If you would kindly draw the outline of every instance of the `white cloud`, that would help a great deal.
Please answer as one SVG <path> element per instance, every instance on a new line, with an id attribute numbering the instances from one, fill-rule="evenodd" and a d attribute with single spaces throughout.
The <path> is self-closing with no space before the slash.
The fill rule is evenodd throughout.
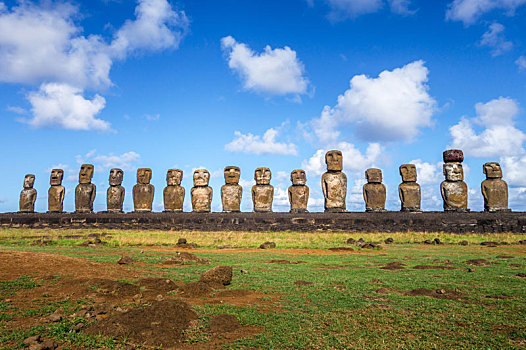
<path id="1" fill-rule="evenodd" d="M 510 186 L 519 187 L 526 187 L 526 175 L 525 177 L 526 169 L 526 154 L 510 156 L 504 156 L 500 157 L 500 162 L 503 169 L 504 177 Z"/>
<path id="2" fill-rule="evenodd" d="M 119 168 L 125 171 L 127 171 L 135 169 L 134 164 L 140 160 L 140 154 L 133 151 L 126 152 L 120 155 L 116 155 L 112 153 L 105 155 L 98 155 L 95 148 L 84 155 L 77 155 L 76 160 L 78 164 L 93 163 L 97 172 L 101 171 L 101 168 L 106 169 L 105 170 L 113 168 Z"/>
<path id="3" fill-rule="evenodd" d="M 499 9 L 506 11 L 506 14 L 510 16 L 514 15 L 514 11 L 520 6 L 526 3 L 526 0 L 455 0 L 449 4 L 445 19 L 462 21 L 466 26 L 474 23 L 483 15 L 491 11 Z"/>
<path id="4" fill-rule="evenodd" d="M 411 3 L 411 0 L 388 0 L 391 10 L 394 13 L 404 15 L 411 15 L 415 13 L 417 12 L 414 10 L 410 10 L 409 7 Z"/>
<path id="5" fill-rule="evenodd" d="M 24 109 L 24 108 L 17 106 L 7 106 L 6 110 L 14 113 L 22 115 L 27 114 L 27 110 Z"/>
<path id="6" fill-rule="evenodd" d="M 350 88 L 338 97 L 338 103 L 333 109 L 326 105 L 320 118 L 312 121 L 313 130 L 321 143 L 331 142 L 339 136 L 337 129 L 344 124 L 352 123 L 357 135 L 362 139 L 371 141 L 384 140 L 393 141 L 397 140 L 410 141 L 418 134 L 420 128 L 432 125 L 432 116 L 437 102 L 428 93 L 428 69 L 424 66 L 424 62 L 420 60 L 390 71 L 384 71 L 376 78 L 370 78 L 364 75 L 354 76 L 350 81 Z"/>
<path id="7" fill-rule="evenodd" d="M 526 57 L 522 56 L 520 56 L 515 62 L 515 63 L 521 71 L 526 70 Z"/>
<path id="8" fill-rule="evenodd" d="M 376 12 L 382 8 L 383 4 L 383 0 L 326 0 L 331 10 L 328 16 L 329 20 L 336 21 L 343 20 L 347 18 L 355 18 L 361 15 L 372 13 Z"/>
<path id="9" fill-rule="evenodd" d="M 442 166 L 443 162 L 439 162 L 435 164 L 424 162 L 420 159 L 415 159 L 417 160 L 412 160 L 408 163 L 415 165 L 417 170 L 417 182 L 422 185 L 432 184 L 435 185 L 440 183 L 443 179 Z"/>
<path id="10" fill-rule="evenodd" d="M 259 155 L 264 154 L 291 155 L 297 155 L 297 150 L 296 145 L 292 143 L 284 143 L 276 142 L 276 138 L 279 133 L 279 129 L 270 128 L 262 136 L 258 135 L 254 135 L 250 133 L 244 134 L 238 131 L 234 132 L 235 137 L 231 142 L 225 145 L 225 150 L 232 152 L 240 152 Z"/>
<path id="11" fill-rule="evenodd" d="M 110 129 L 110 123 L 94 117 L 105 107 L 105 99 L 97 94 L 92 100 L 85 99 L 82 95 L 82 90 L 65 84 L 49 83 L 41 86 L 39 91 L 29 93 L 28 98 L 32 106 L 33 118 L 25 121 L 35 127 L 45 127 L 52 126 L 76 130 L 95 130 L 106 131 Z"/>
<path id="12" fill-rule="evenodd" d="M 511 156 L 524 153 L 522 145 L 526 138 L 526 134 L 515 127 L 515 119 L 519 111 L 519 107 L 516 101 L 510 98 L 501 97 L 485 103 L 477 103 L 475 107 L 477 117 L 472 119 L 462 118 L 459 123 L 449 128 L 453 140 L 451 148 L 458 148 L 463 149 L 464 153 L 469 156 L 480 157 L 486 157 L 506 155 Z M 472 124 L 478 124 L 485 129 L 478 134 Z"/>
<path id="13" fill-rule="evenodd" d="M 489 30 L 485 32 L 481 38 L 480 45 L 488 47 L 492 49 L 492 56 L 498 56 L 506 52 L 511 50 L 513 48 L 513 44 L 511 41 L 507 41 L 503 33 L 505 28 L 502 24 L 498 23 L 494 23 L 489 26 Z"/>
<path id="14" fill-rule="evenodd" d="M 152 115 L 148 114 L 144 116 L 146 117 L 145 118 L 149 121 L 158 121 L 160 118 L 160 114 L 154 114 Z"/>
<path id="15" fill-rule="evenodd" d="M 244 43 L 239 43 L 231 36 L 221 38 L 222 49 L 228 54 L 228 61 L 229 67 L 241 76 L 245 89 L 276 95 L 297 94 L 306 94 L 309 83 L 308 79 L 304 75 L 304 67 L 301 61 L 297 57 L 296 52 L 289 47 L 279 48 L 273 49 L 267 45 L 262 53 L 257 53 L 253 51 Z"/>

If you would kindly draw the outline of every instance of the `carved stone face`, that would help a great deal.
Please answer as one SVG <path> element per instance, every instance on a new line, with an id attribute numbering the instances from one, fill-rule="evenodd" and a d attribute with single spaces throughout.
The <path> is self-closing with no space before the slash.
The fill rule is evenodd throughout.
<path id="1" fill-rule="evenodd" d="M 91 180 L 93 176 L 94 166 L 91 164 L 82 164 L 80 169 L 79 176 L 79 183 L 84 184 L 92 183 L 91 182 Z"/>
<path id="2" fill-rule="evenodd" d="M 293 185 L 305 185 L 306 183 L 306 174 L 304 170 L 299 169 L 297 170 L 293 170 L 291 173 L 291 180 Z"/>
<path id="3" fill-rule="evenodd" d="M 483 165 L 483 171 L 486 176 L 487 179 L 496 178 L 502 178 L 502 170 L 499 163 L 495 162 L 488 162 Z"/>
<path id="4" fill-rule="evenodd" d="M 119 186 L 122 184 L 123 178 L 123 172 L 122 170 L 117 168 L 114 168 L 110 170 L 109 179 L 109 184 L 112 186 Z"/>
<path id="5" fill-rule="evenodd" d="M 140 184 L 149 184 L 152 176 L 152 170 L 149 168 L 139 168 L 137 171 L 137 183 Z"/>
<path id="6" fill-rule="evenodd" d="M 181 183 L 183 175 L 183 171 L 179 169 L 168 169 L 166 177 L 166 181 L 168 186 L 179 186 Z"/>
<path id="7" fill-rule="evenodd" d="M 63 170 L 61 169 L 52 169 L 50 177 L 50 185 L 54 186 L 55 185 L 61 185 L 63 177 Z"/>
<path id="8" fill-rule="evenodd" d="M 372 168 L 371 168 L 366 170 L 365 175 L 366 178 L 369 183 L 381 183 L 382 181 L 382 172 L 380 169 Z"/>
<path id="9" fill-rule="evenodd" d="M 343 167 L 343 161 L 342 152 L 338 150 L 331 150 L 326 153 L 325 157 L 325 161 L 327 165 L 327 170 L 330 171 L 342 171 Z"/>
<path id="10" fill-rule="evenodd" d="M 228 166 L 224 168 L 224 173 L 225 183 L 228 184 L 237 184 L 239 183 L 240 175 L 240 168 L 235 166 Z"/>
<path id="11" fill-rule="evenodd" d="M 417 175 L 416 166 L 413 164 L 402 164 L 399 169 L 401 177 L 403 182 L 416 182 L 417 180 Z"/>
<path id="12" fill-rule="evenodd" d="M 35 179 L 35 175 L 31 174 L 26 174 L 24 180 L 24 188 L 33 188 L 34 183 Z"/>
<path id="13" fill-rule="evenodd" d="M 197 169 L 199 170 L 195 170 L 193 174 L 193 178 L 194 186 L 198 187 L 203 186 L 208 186 L 209 182 L 210 174 L 208 170 L 204 169 Z"/>
<path id="14" fill-rule="evenodd" d="M 269 168 L 257 168 L 255 171 L 254 178 L 256 182 L 257 185 L 266 185 L 270 184 L 271 176 L 271 172 Z"/>
<path id="15" fill-rule="evenodd" d="M 463 179 L 463 169 L 461 164 L 459 163 L 447 163 L 443 165 L 443 172 L 446 178 L 446 180 L 451 181 L 462 181 Z"/>

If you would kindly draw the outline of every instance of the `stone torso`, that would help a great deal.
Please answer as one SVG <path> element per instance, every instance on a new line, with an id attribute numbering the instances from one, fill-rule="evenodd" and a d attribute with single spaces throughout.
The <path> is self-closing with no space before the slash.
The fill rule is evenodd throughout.
<path id="1" fill-rule="evenodd" d="M 34 210 L 34 204 L 36 200 L 37 192 L 34 188 L 26 188 L 21 191 L 20 195 L 20 199 L 19 206 L 21 212 L 33 212 Z"/>
<path id="2" fill-rule="evenodd" d="M 508 189 L 507 184 L 504 180 L 498 179 L 488 179 L 483 181 L 481 186 L 484 199 L 484 207 L 486 211 L 508 211 Z"/>
<path id="3" fill-rule="evenodd" d="M 364 194 L 364 198 L 366 202 L 366 211 L 381 211 L 385 210 L 386 190 L 385 186 L 381 183 L 366 183 L 363 187 Z"/>
<path id="4" fill-rule="evenodd" d="M 134 211 L 152 211 L 152 206 L 154 195 L 154 186 L 150 184 L 136 184 L 133 188 L 133 193 Z"/>
<path id="5" fill-rule="evenodd" d="M 254 211 L 257 212 L 271 212 L 272 208 L 274 189 L 273 185 L 254 185 L 252 188 L 252 192 Z"/>
<path id="6" fill-rule="evenodd" d="M 401 202 L 401 208 L 404 212 L 404 210 L 412 210 L 416 211 L 420 210 L 421 206 L 421 190 L 420 185 L 415 182 L 406 182 L 399 185 L 399 194 Z"/>
<path id="7" fill-rule="evenodd" d="M 242 188 L 240 185 L 230 184 L 226 184 L 221 187 L 221 196 L 223 208 L 223 211 L 228 212 L 240 212 L 240 207 L 242 196 Z"/>
<path id="8" fill-rule="evenodd" d="M 307 206 L 309 195 L 309 187 L 304 185 L 303 186 L 289 186 L 288 191 L 289 200 L 291 208 L 290 212 L 307 212 Z"/>
<path id="9" fill-rule="evenodd" d="M 211 212 L 211 204 L 213 191 L 210 186 L 200 186 L 198 187 L 193 187 L 191 190 L 191 195 L 192 207 L 194 212 Z"/>
<path id="10" fill-rule="evenodd" d="M 64 187 L 60 185 L 61 186 L 51 186 L 48 191 L 48 210 L 52 212 L 62 212 L 63 210 L 63 201 L 65 192 L 65 188 Z"/>
<path id="11" fill-rule="evenodd" d="M 86 184 L 77 184 L 75 191 L 75 204 L 76 212 L 89 212 L 93 211 L 93 202 L 95 197 L 96 191 L 96 186 L 91 183 Z"/>
<path id="12" fill-rule="evenodd" d="M 325 208 L 330 210 L 331 209 L 338 209 L 345 210 L 346 206 L 345 200 L 346 196 L 347 186 L 347 179 L 345 174 L 341 172 L 325 172 L 322 177 L 322 185 L 323 191 L 325 198 Z"/>
<path id="13" fill-rule="evenodd" d="M 467 184 L 463 181 L 446 181 L 441 182 L 441 191 L 444 202 L 444 210 L 450 210 L 467 209 Z"/>
<path id="14" fill-rule="evenodd" d="M 164 202 L 164 210 L 168 211 L 183 212 L 183 205 L 185 193 L 184 187 L 177 185 L 171 186 L 166 186 L 163 192 Z"/>
<path id="15" fill-rule="evenodd" d="M 124 187 L 119 185 L 120 186 L 110 186 L 107 191 L 107 211 L 110 212 L 122 212 L 123 210 L 123 202 L 125 194 L 125 191 Z"/>

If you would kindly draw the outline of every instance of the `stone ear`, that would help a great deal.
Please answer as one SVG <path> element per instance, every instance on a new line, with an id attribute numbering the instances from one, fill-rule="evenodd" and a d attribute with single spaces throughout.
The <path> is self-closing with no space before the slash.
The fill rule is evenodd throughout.
<path id="1" fill-rule="evenodd" d="M 487 174 L 486 166 L 484 163 L 483 168 L 483 173 L 486 174 Z"/>

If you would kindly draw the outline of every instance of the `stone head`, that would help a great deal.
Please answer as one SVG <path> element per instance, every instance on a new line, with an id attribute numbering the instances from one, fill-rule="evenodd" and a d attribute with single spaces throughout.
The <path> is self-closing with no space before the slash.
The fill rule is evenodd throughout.
<path id="1" fill-rule="evenodd" d="M 33 188 L 34 183 L 35 179 L 35 175 L 31 174 L 26 174 L 24 180 L 24 188 Z"/>
<path id="2" fill-rule="evenodd" d="M 114 168 L 110 170 L 109 179 L 109 184 L 112 186 L 119 186 L 122 184 L 123 178 L 123 170 L 118 168 Z"/>
<path id="3" fill-rule="evenodd" d="M 149 184 L 152 176 L 152 170 L 149 168 L 139 168 L 137 171 L 137 183 L 140 184 Z"/>
<path id="4" fill-rule="evenodd" d="M 483 171 L 486 176 L 487 179 L 496 178 L 502 178 L 502 170 L 499 163 L 495 162 L 488 162 L 483 165 Z"/>
<path id="5" fill-rule="evenodd" d="M 342 152 L 338 150 L 331 150 L 326 153 L 325 157 L 325 161 L 327 165 L 327 170 L 330 171 L 342 171 L 343 167 L 343 161 Z"/>
<path id="6" fill-rule="evenodd" d="M 228 184 L 238 184 L 240 179 L 240 168 L 236 166 L 228 166 L 224 168 L 224 173 L 225 183 Z"/>
<path id="7" fill-rule="evenodd" d="M 181 184 L 182 179 L 183 175 L 183 171 L 179 169 L 168 169 L 166 177 L 166 181 L 168 186 L 177 186 Z"/>
<path id="8" fill-rule="evenodd" d="M 305 185 L 307 180 L 306 178 L 306 174 L 304 170 L 299 169 L 297 170 L 293 170 L 291 173 L 291 180 L 293 185 Z"/>
<path id="9" fill-rule="evenodd" d="M 371 183 L 381 183 L 382 181 L 382 172 L 380 169 L 374 168 L 370 168 L 365 171 L 365 176 L 368 182 Z"/>
<path id="10" fill-rule="evenodd" d="M 94 166 L 91 164 L 82 164 L 79 173 L 79 183 L 83 184 L 87 184 L 91 183 L 91 178 L 92 180 L 94 170 Z"/>
<path id="11" fill-rule="evenodd" d="M 52 186 L 57 185 L 61 185 L 64 173 L 62 169 L 52 169 L 50 177 L 50 185 Z"/>
<path id="12" fill-rule="evenodd" d="M 266 185 L 270 184 L 271 176 L 271 172 L 269 168 L 265 168 L 263 167 L 261 168 L 257 168 L 255 171 L 254 178 L 256 182 L 256 184 L 261 185 Z"/>
<path id="13" fill-rule="evenodd" d="M 417 180 L 417 175 L 416 166 L 413 164 L 402 164 L 399 169 L 401 177 L 403 182 L 416 182 Z"/>
<path id="14" fill-rule="evenodd" d="M 210 174 L 208 170 L 204 169 L 197 169 L 199 170 L 195 170 L 193 174 L 193 178 L 194 186 L 199 187 L 204 186 L 208 186 L 210 177 Z"/>
<path id="15" fill-rule="evenodd" d="M 443 172 L 446 178 L 446 180 L 451 181 L 462 181 L 463 179 L 463 171 L 462 164 L 460 163 L 454 162 L 456 163 L 445 163 L 443 166 Z"/>

